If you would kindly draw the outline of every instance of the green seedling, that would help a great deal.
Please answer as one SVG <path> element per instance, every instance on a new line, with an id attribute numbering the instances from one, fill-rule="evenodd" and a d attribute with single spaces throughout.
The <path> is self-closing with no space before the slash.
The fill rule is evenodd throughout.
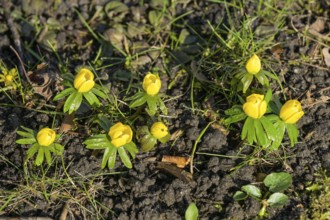
<path id="1" fill-rule="evenodd" d="M 98 96 L 106 100 L 107 96 L 102 90 L 104 89 L 99 85 L 95 83 L 94 78 L 94 74 L 90 70 L 86 68 L 82 68 L 78 73 L 74 79 L 70 78 L 67 86 L 70 88 L 67 88 L 58 94 L 54 97 L 54 101 L 62 99 L 68 96 L 64 104 L 63 111 L 64 113 L 68 112 L 70 114 L 78 110 L 84 98 L 86 99 L 89 104 L 93 107 L 100 107 L 100 102 Z"/>
<path id="2" fill-rule="evenodd" d="M 195 203 L 190 203 L 187 209 L 186 208 L 185 216 L 185 220 L 196 220 L 198 219 L 199 211 Z"/>
<path id="3" fill-rule="evenodd" d="M 91 137 L 87 139 L 84 143 L 87 149 L 100 150 L 104 150 L 103 158 L 102 159 L 101 168 L 104 169 L 108 164 L 108 168 L 114 168 L 116 160 L 117 154 L 118 153 L 121 160 L 127 168 L 132 168 L 132 164 L 131 160 L 126 151 L 126 149 L 134 160 L 136 153 L 139 153 L 135 143 L 132 141 L 133 135 L 133 131 L 129 125 L 125 125 L 120 122 L 116 123 L 112 127 L 110 121 L 103 117 L 102 120 L 101 127 L 106 131 L 108 131 L 108 134 L 98 134 Z"/>
<path id="4" fill-rule="evenodd" d="M 37 134 L 31 129 L 21 126 L 22 130 L 17 132 L 22 138 L 17 140 L 16 143 L 19 144 L 31 145 L 27 152 L 27 156 L 26 161 L 33 157 L 37 153 L 35 161 L 35 165 L 40 166 L 43 162 L 45 157 L 48 165 L 50 165 L 52 161 L 51 153 L 58 155 L 62 155 L 64 148 L 61 144 L 55 142 L 59 139 L 60 135 L 57 135 L 55 131 L 49 128 L 45 128 L 41 129 Z"/>
<path id="5" fill-rule="evenodd" d="M 283 172 L 277 173 L 272 173 L 266 176 L 263 183 L 269 190 L 262 194 L 262 190 L 258 187 L 254 185 L 250 184 L 242 186 L 240 191 L 236 191 L 233 197 L 236 201 L 244 200 L 249 197 L 256 199 L 260 202 L 262 206 L 258 214 L 261 218 L 266 216 L 266 211 L 267 207 L 281 207 L 286 204 L 289 198 L 283 192 L 291 186 L 292 182 L 292 177 L 290 174 Z"/>

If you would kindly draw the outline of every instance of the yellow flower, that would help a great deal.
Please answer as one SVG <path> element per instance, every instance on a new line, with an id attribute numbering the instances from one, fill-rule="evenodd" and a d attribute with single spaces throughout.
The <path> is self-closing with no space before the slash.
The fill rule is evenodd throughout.
<path id="1" fill-rule="evenodd" d="M 151 133 L 156 139 L 160 139 L 164 137 L 169 134 L 167 126 L 162 122 L 156 122 L 152 125 L 151 129 Z"/>
<path id="2" fill-rule="evenodd" d="M 3 74 L 0 74 L 0 82 L 4 82 L 6 88 L 7 87 L 12 86 L 14 90 L 15 89 L 17 88 L 17 86 L 14 80 L 15 80 L 15 79 L 18 74 L 17 75 L 17 70 L 14 68 L 12 68 L 9 72 L 7 69 L 3 68 L 2 69 Z"/>
<path id="3" fill-rule="evenodd" d="M 75 88 L 79 91 L 77 92 L 84 93 L 89 91 L 94 87 L 95 83 L 94 80 L 94 76 L 92 72 L 89 70 L 85 68 L 82 68 L 76 76 L 74 80 L 74 88 Z"/>
<path id="4" fill-rule="evenodd" d="M 244 112 L 250 117 L 254 118 L 255 119 L 261 118 L 265 113 L 267 109 L 267 103 L 264 99 L 264 95 L 256 94 L 252 94 L 246 98 L 246 102 L 244 103 L 243 108 Z"/>
<path id="5" fill-rule="evenodd" d="M 37 142 L 42 146 L 48 146 L 52 144 L 55 140 L 56 136 L 56 132 L 53 130 L 49 128 L 42 128 L 37 134 Z"/>
<path id="6" fill-rule="evenodd" d="M 261 67 L 261 62 L 258 56 L 254 54 L 247 62 L 246 65 L 246 69 L 249 74 L 253 74 L 253 75 L 258 73 L 260 71 Z"/>
<path id="7" fill-rule="evenodd" d="M 280 118 L 286 123 L 291 124 L 295 124 L 304 114 L 303 109 L 302 111 L 301 103 L 297 100 L 288 100 L 282 107 L 280 111 Z"/>
<path id="8" fill-rule="evenodd" d="M 149 73 L 144 77 L 143 84 L 143 88 L 146 92 L 147 94 L 152 96 L 158 94 L 159 91 L 161 87 L 161 81 L 158 75 L 152 74 L 153 73 Z"/>
<path id="9" fill-rule="evenodd" d="M 132 141 L 133 133 L 131 128 L 130 127 L 130 126 L 122 124 L 121 122 L 118 122 L 110 128 L 108 135 L 111 137 L 111 143 L 116 147 L 120 147 L 131 142 Z"/>

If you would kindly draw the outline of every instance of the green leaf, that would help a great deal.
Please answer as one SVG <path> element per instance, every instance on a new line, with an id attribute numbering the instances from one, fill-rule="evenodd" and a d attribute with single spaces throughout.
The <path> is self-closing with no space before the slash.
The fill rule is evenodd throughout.
<path id="1" fill-rule="evenodd" d="M 157 105 L 158 103 L 159 108 L 164 115 L 167 115 L 167 107 L 166 106 L 160 97 L 158 95 L 157 101 Z"/>
<path id="2" fill-rule="evenodd" d="M 52 149 L 54 149 L 54 153 L 57 155 L 59 155 L 59 156 L 63 154 L 64 148 L 65 147 L 60 144 L 56 143 L 54 145 L 56 146 Z"/>
<path id="3" fill-rule="evenodd" d="M 273 141 L 275 140 L 278 132 L 275 128 L 273 124 L 271 122 L 267 117 L 268 116 L 263 116 L 265 117 L 260 118 L 260 121 L 263 127 L 263 128 L 266 132 L 268 139 L 272 140 Z"/>
<path id="4" fill-rule="evenodd" d="M 281 193 L 273 193 L 268 199 L 267 201 L 271 208 L 272 207 L 280 207 L 286 204 L 289 198 L 285 194 Z"/>
<path id="5" fill-rule="evenodd" d="M 194 204 L 196 203 L 190 203 L 185 213 L 185 220 L 196 220 L 198 219 L 199 211 L 196 205 Z"/>
<path id="6" fill-rule="evenodd" d="M 155 97 L 151 96 L 149 96 L 147 100 L 148 107 L 147 111 L 150 116 L 152 116 L 156 114 L 157 110 L 157 99 L 156 101 Z"/>
<path id="7" fill-rule="evenodd" d="M 30 138 L 30 139 L 33 138 L 35 139 L 34 133 L 27 132 L 21 131 L 17 131 L 17 135 L 18 134 L 23 137 Z"/>
<path id="8" fill-rule="evenodd" d="M 245 119 L 248 116 L 243 112 L 239 113 L 241 114 L 234 115 L 224 120 L 224 122 L 226 125 L 230 125 L 230 124 L 238 122 Z"/>
<path id="9" fill-rule="evenodd" d="M 283 139 L 286 128 L 285 123 L 283 121 L 278 118 L 278 119 L 274 124 L 274 126 L 276 130 L 277 131 L 275 140 L 274 140 L 272 145 L 271 148 L 273 150 L 277 150 L 281 144 Z"/>
<path id="10" fill-rule="evenodd" d="M 25 138 L 17 140 L 16 139 L 16 143 L 19 144 L 31 144 L 36 143 L 36 139 L 34 138 Z"/>
<path id="11" fill-rule="evenodd" d="M 93 144 L 97 143 L 96 144 L 101 142 L 102 143 L 109 142 L 109 139 L 108 139 L 106 134 L 99 134 L 94 136 L 93 136 L 89 138 L 83 142 L 85 145 L 89 145 Z"/>
<path id="12" fill-rule="evenodd" d="M 139 93 L 143 95 L 142 96 L 136 99 L 131 103 L 129 107 L 132 108 L 134 108 L 142 105 L 147 102 L 148 97 L 149 96 L 143 93 Z"/>
<path id="13" fill-rule="evenodd" d="M 27 154 L 27 160 L 33 157 L 35 153 L 39 150 L 40 145 L 37 143 L 34 144 L 28 149 Z"/>
<path id="14" fill-rule="evenodd" d="M 144 135 L 141 140 L 140 143 L 141 143 L 141 147 L 142 151 L 147 152 L 153 149 L 155 146 L 157 142 L 157 139 L 155 138 L 149 133 L 149 134 Z"/>
<path id="15" fill-rule="evenodd" d="M 47 164 L 50 165 L 51 165 L 51 161 L 52 161 L 50 150 L 48 148 L 44 148 L 44 152 L 46 159 Z"/>
<path id="16" fill-rule="evenodd" d="M 95 85 L 90 91 L 92 91 L 90 92 L 102 98 L 103 99 L 107 99 L 108 95 L 107 97 L 107 94 L 100 90 L 96 88 L 95 89 Z"/>
<path id="17" fill-rule="evenodd" d="M 253 76 L 254 75 L 250 74 L 247 73 L 241 80 L 241 81 L 243 85 L 243 93 L 245 93 L 249 87 L 252 82 L 253 78 Z"/>
<path id="18" fill-rule="evenodd" d="M 108 160 L 108 168 L 113 169 L 115 165 L 117 154 L 117 148 L 113 146 L 110 148 L 110 156 Z"/>
<path id="19" fill-rule="evenodd" d="M 270 72 L 263 70 L 262 70 L 259 72 L 279 82 L 279 80 L 278 76 Z"/>
<path id="20" fill-rule="evenodd" d="M 75 92 L 75 89 L 71 87 L 69 88 L 68 88 L 62 91 L 53 98 L 53 101 L 56 101 L 65 97 L 69 95 L 70 94 Z"/>
<path id="21" fill-rule="evenodd" d="M 263 182 L 264 182 L 265 186 L 267 186 L 271 192 L 280 192 L 285 190 L 292 185 L 292 176 L 288 173 L 282 172 L 278 172 L 280 173 L 272 173 L 266 176 L 266 177 Z"/>
<path id="22" fill-rule="evenodd" d="M 233 197 L 235 201 L 238 201 L 246 199 L 248 196 L 247 194 L 242 191 L 236 191 Z"/>
<path id="23" fill-rule="evenodd" d="M 100 102 L 96 96 L 95 95 L 95 94 L 90 91 L 86 93 L 83 93 L 83 95 L 89 104 L 93 107 L 98 107 L 100 106 Z"/>
<path id="24" fill-rule="evenodd" d="M 104 131 L 108 132 L 111 126 L 111 121 L 106 117 L 102 115 L 103 116 L 99 116 L 99 119 L 98 117 L 97 122 L 101 127 Z"/>
<path id="25" fill-rule="evenodd" d="M 247 135 L 249 130 L 254 129 L 253 124 L 253 119 L 251 117 L 247 117 L 244 123 L 243 128 L 241 134 L 241 138 L 242 140 L 246 139 Z M 252 140 L 253 142 L 253 139 Z"/>
<path id="26" fill-rule="evenodd" d="M 286 129 L 291 142 L 291 147 L 292 147 L 298 142 L 298 138 L 299 132 L 295 124 L 286 124 Z"/>
<path id="27" fill-rule="evenodd" d="M 256 133 L 257 141 L 261 146 L 265 147 L 269 141 L 268 140 L 265 132 L 260 121 L 260 119 L 255 119 L 254 121 L 254 125 Z"/>
<path id="28" fill-rule="evenodd" d="M 31 129 L 23 126 L 20 126 L 20 127 L 29 133 L 33 134 L 35 134 L 34 130 Z M 34 135 L 34 136 L 35 136 L 36 135 Z"/>
<path id="29" fill-rule="evenodd" d="M 261 191 L 258 187 L 257 187 L 253 185 L 250 184 L 242 186 L 242 188 L 240 188 L 250 196 L 254 197 L 255 198 L 260 198 L 262 196 Z"/>
<path id="30" fill-rule="evenodd" d="M 35 164 L 38 166 L 42 164 L 44 160 L 44 147 L 39 147 L 38 153 L 35 161 Z"/>
<path id="31" fill-rule="evenodd" d="M 127 168 L 132 168 L 132 164 L 129 157 L 126 152 L 124 148 L 125 147 L 119 147 L 118 150 L 119 155 L 122 161 Z"/>
<path id="32" fill-rule="evenodd" d="M 75 92 L 71 94 L 65 102 L 64 107 L 64 113 L 67 112 L 70 114 L 75 111 L 79 108 L 82 101 L 82 93 L 80 93 L 76 91 L 73 91 Z"/>
<path id="33" fill-rule="evenodd" d="M 224 111 L 225 115 L 230 115 L 228 116 L 237 115 L 243 113 L 244 113 L 242 109 L 242 106 L 234 106 L 231 108 Z"/>
<path id="34" fill-rule="evenodd" d="M 268 89 L 264 99 L 268 104 L 272 98 L 272 90 Z"/>
<path id="35" fill-rule="evenodd" d="M 104 169 L 105 167 L 108 162 L 110 156 L 111 150 L 113 147 L 107 147 L 107 149 L 106 147 L 102 158 L 101 169 Z"/>
<path id="36" fill-rule="evenodd" d="M 269 87 L 269 81 L 266 75 L 261 71 L 259 73 L 255 75 L 255 76 L 260 83 L 262 85 L 266 87 Z"/>
<path id="37" fill-rule="evenodd" d="M 130 154 L 133 159 L 135 158 L 136 153 L 138 153 L 138 150 L 135 143 L 133 142 L 131 142 L 129 143 L 125 145 L 124 144 L 124 148 L 128 151 L 129 151 Z"/>

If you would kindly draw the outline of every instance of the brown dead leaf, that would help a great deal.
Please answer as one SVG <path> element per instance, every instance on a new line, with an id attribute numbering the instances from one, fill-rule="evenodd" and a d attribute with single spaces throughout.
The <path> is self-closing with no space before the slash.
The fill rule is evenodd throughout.
<path id="1" fill-rule="evenodd" d="M 162 162 L 157 162 L 156 166 L 158 170 L 159 169 L 163 170 L 172 175 L 175 176 L 185 182 L 188 183 L 193 181 L 192 178 L 192 174 L 171 164 L 166 163 Z"/>
<path id="2" fill-rule="evenodd" d="M 317 18 L 317 20 L 309 27 L 309 31 L 314 31 L 318 33 L 324 32 L 323 31 L 325 28 L 325 24 L 326 20 L 323 18 Z"/>
<path id="3" fill-rule="evenodd" d="M 55 73 L 48 68 L 47 64 L 43 63 L 42 63 L 37 66 L 37 70 L 28 72 L 27 75 L 33 88 L 35 92 L 36 93 L 44 97 L 47 101 L 52 97 L 53 93 L 51 88 L 50 87 L 53 83 L 55 80 Z"/>
<path id="4" fill-rule="evenodd" d="M 164 155 L 161 160 L 161 162 L 164 162 L 174 164 L 178 167 L 180 168 L 184 168 L 187 164 L 189 164 L 191 159 L 190 158 L 190 157 L 174 156 L 172 156 Z"/>
<path id="5" fill-rule="evenodd" d="M 322 51 L 322 55 L 323 55 L 326 66 L 330 67 L 330 57 L 329 48 L 323 48 Z"/>
<path id="6" fill-rule="evenodd" d="M 281 55 L 283 52 L 284 51 L 281 45 L 279 44 L 271 48 L 271 53 L 272 53 L 274 58 L 279 61 L 280 61 L 281 57 Z"/>
<path id="7" fill-rule="evenodd" d="M 66 133 L 73 129 L 76 126 L 74 120 L 74 114 L 66 114 L 63 119 L 63 120 L 59 129 L 59 133 Z"/>

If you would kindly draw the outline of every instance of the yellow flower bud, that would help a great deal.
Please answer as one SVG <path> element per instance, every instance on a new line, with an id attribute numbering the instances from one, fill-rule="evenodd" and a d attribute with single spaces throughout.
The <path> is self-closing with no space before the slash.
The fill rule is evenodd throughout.
<path id="1" fill-rule="evenodd" d="M 94 80 L 94 76 L 92 72 L 89 70 L 85 68 L 82 68 L 76 76 L 74 80 L 74 88 L 75 88 L 79 91 L 77 92 L 84 93 L 89 91 L 94 87 L 95 83 Z"/>
<path id="2" fill-rule="evenodd" d="M 247 62 L 246 65 L 246 69 L 249 74 L 253 74 L 253 75 L 258 73 L 261 69 L 261 62 L 258 56 L 254 54 Z"/>
<path id="3" fill-rule="evenodd" d="M 120 122 L 118 122 L 110 128 L 108 135 L 111 137 L 111 143 L 116 147 L 120 147 L 131 142 L 132 141 L 133 133 L 133 132 L 130 126 L 129 125 L 125 125 Z"/>
<path id="4" fill-rule="evenodd" d="M 146 92 L 147 94 L 152 96 L 158 94 L 159 91 L 161 87 L 161 81 L 158 75 L 152 74 L 153 73 L 149 73 L 144 77 L 143 84 L 143 88 Z"/>
<path id="5" fill-rule="evenodd" d="M 48 146 L 52 144 L 55 140 L 56 136 L 56 132 L 53 130 L 49 128 L 42 128 L 37 134 L 37 142 L 42 146 Z"/>
<path id="6" fill-rule="evenodd" d="M 152 125 L 151 129 L 151 133 L 156 139 L 160 139 L 164 137 L 169 134 L 167 126 L 162 122 L 156 122 Z"/>
<path id="7" fill-rule="evenodd" d="M 280 111 L 280 118 L 286 123 L 291 124 L 295 124 L 304 114 L 303 109 L 302 111 L 301 103 L 297 100 L 288 100 L 282 107 Z"/>
<path id="8" fill-rule="evenodd" d="M 261 118 L 265 113 L 267 109 L 267 103 L 264 99 L 264 95 L 256 94 L 252 94 L 246 98 L 246 101 L 243 106 L 243 110 L 248 116 L 253 118 L 256 119 Z"/>

